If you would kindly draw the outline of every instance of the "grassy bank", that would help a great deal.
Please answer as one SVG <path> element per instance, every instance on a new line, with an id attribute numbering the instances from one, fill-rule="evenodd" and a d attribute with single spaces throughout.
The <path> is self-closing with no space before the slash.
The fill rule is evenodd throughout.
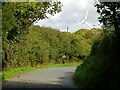
<path id="1" fill-rule="evenodd" d="M 42 66 L 42 68 L 51 68 L 60 67 L 73 66 L 77 66 L 81 64 L 82 62 L 83 61 L 79 62 L 75 62 L 71 63 L 59 64 L 50 64 Z"/>
<path id="2" fill-rule="evenodd" d="M 10 78 L 23 73 L 28 72 L 34 71 L 41 68 L 41 69 L 44 68 L 52 68 L 59 67 L 72 66 L 76 66 L 81 64 L 83 62 L 75 62 L 71 63 L 59 64 L 53 64 L 43 65 L 36 67 L 24 67 L 20 68 L 22 67 L 18 68 L 13 68 L 9 70 L 5 71 L 1 74 L 0 75 L 0 80 L 4 80 L 2 81 L 7 80 Z"/>
<path id="3" fill-rule="evenodd" d="M 37 69 L 36 67 L 21 67 L 23 68 L 19 67 L 17 68 L 13 68 L 6 71 L 3 71 L 2 74 L 2 80 L 6 80 L 19 74 L 21 74 L 27 72 L 33 71 Z"/>

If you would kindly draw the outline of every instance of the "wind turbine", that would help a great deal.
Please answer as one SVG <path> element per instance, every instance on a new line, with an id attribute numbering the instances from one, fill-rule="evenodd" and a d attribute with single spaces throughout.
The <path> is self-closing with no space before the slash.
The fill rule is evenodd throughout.
<path id="1" fill-rule="evenodd" d="M 68 26 L 67 28 L 67 33 L 68 31 Z"/>
<path id="2" fill-rule="evenodd" d="M 84 26 L 85 29 L 85 24 L 87 24 L 90 28 L 94 28 L 87 22 L 88 13 L 88 9 L 85 16 L 85 18 L 80 22 L 79 23 L 79 24 L 83 24 Z"/>
<path id="3" fill-rule="evenodd" d="M 94 0 L 96 4 L 100 4 L 99 0 Z"/>

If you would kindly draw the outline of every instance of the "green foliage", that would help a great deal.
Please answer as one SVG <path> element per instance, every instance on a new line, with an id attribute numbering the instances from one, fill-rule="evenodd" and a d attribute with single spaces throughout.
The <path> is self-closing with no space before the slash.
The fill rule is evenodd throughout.
<path id="1" fill-rule="evenodd" d="M 19 71 L 17 72 L 21 72 L 21 69 L 16 69 L 15 70 L 12 68 L 28 67 L 28 66 L 32 67 L 36 67 L 37 66 L 41 67 L 44 65 L 52 63 L 53 64 L 62 64 L 66 65 L 66 63 L 71 63 L 78 62 L 85 59 L 86 57 L 90 55 L 91 50 L 93 43 L 94 40 L 98 37 L 101 32 L 101 30 L 94 29 L 90 31 L 86 30 L 77 30 L 79 31 L 73 33 L 65 32 L 61 32 L 58 30 L 46 27 L 32 26 L 32 24 L 38 20 L 42 19 L 47 18 L 47 14 L 49 14 L 53 15 L 60 12 L 62 6 L 60 2 L 3 2 L 2 5 L 3 5 L 2 10 L 2 25 L 3 23 L 2 29 L 3 33 L 2 34 L 3 38 L 2 39 L 2 64 L 3 70 L 6 74 L 4 78 L 10 77 L 15 74 L 13 73 L 17 70 Z M 9 70 L 11 71 L 9 73 L 8 69 Z"/>
<path id="2" fill-rule="evenodd" d="M 60 67 L 73 66 L 79 65 L 82 64 L 82 61 L 78 62 L 75 62 L 62 64 L 51 64 L 53 63 L 46 65 L 45 65 L 40 68 L 51 68 Z"/>
<path id="3" fill-rule="evenodd" d="M 92 31 L 84 30 L 80 30 L 74 33 L 65 32 L 61 32 L 55 29 L 43 27 L 35 26 L 31 26 L 30 28 L 29 26 L 29 31 L 25 37 L 23 33 L 22 37 L 23 35 L 24 37 L 21 38 L 19 42 L 14 41 L 10 41 L 4 42 L 3 53 L 2 57 L 3 61 L 3 69 L 8 69 L 15 67 L 32 66 L 40 66 L 44 64 L 53 63 L 57 63 L 57 64 L 61 63 L 65 63 L 70 62 L 79 61 L 84 59 L 90 54 L 92 42 L 95 37 L 99 35 L 94 34 L 95 31 L 97 32 L 101 32 L 97 30 L 91 30 Z M 65 58 L 62 57 L 65 56 Z"/>
<path id="4" fill-rule="evenodd" d="M 2 73 L 0 73 L 0 81 L 2 81 Z"/>
<path id="5" fill-rule="evenodd" d="M 16 75 L 18 75 L 22 73 L 28 72 L 36 70 L 36 68 L 34 67 L 24 67 L 20 68 L 17 68 L 11 69 L 7 71 L 3 71 L 1 75 L 2 75 L 2 80 L 6 80 Z"/>
<path id="6" fill-rule="evenodd" d="M 78 44 L 76 49 L 78 50 L 77 53 L 81 53 L 80 56 L 82 57 L 86 57 L 90 55 L 91 49 L 94 41 L 98 38 L 99 38 L 100 35 L 102 31 L 101 29 L 93 29 L 89 31 L 90 30 L 83 30 L 85 29 L 75 32 L 76 36 L 75 35 L 75 39 L 77 43 Z M 78 49 L 79 48 L 81 49 Z"/>
<path id="7" fill-rule="evenodd" d="M 115 33 L 119 40 L 120 36 L 120 12 L 119 14 L 120 10 L 120 2 L 100 2 L 100 4 L 96 4 L 95 7 L 97 7 L 97 11 L 100 15 L 100 17 L 98 18 L 101 23 L 103 23 L 103 25 L 105 28 L 108 27 L 114 27 L 115 29 Z"/>
<path id="8" fill-rule="evenodd" d="M 13 67 L 29 65 L 29 63 L 30 63 L 32 67 L 34 58 L 37 63 L 38 59 L 42 64 L 43 62 L 42 58 L 46 59 L 48 50 L 46 48 L 48 47 L 47 43 L 41 44 L 37 46 L 35 44 L 36 42 L 35 40 L 39 37 L 33 38 L 30 39 L 35 39 L 30 41 L 26 42 L 27 38 L 23 38 L 29 33 L 29 28 L 32 24 L 38 20 L 46 18 L 48 18 L 47 15 L 48 14 L 54 15 L 55 14 L 60 12 L 61 10 L 62 5 L 61 2 L 2 2 L 2 42 L 3 40 L 2 44 L 3 48 L 2 49 L 3 56 L 1 57 L 3 58 L 2 62 L 3 62 L 2 66 L 8 68 L 12 66 L 13 64 Z M 34 45 L 34 47 L 28 45 L 31 41 L 33 42 L 30 45 Z M 40 50 L 38 54 L 38 51 L 40 48 L 41 49 L 41 53 Z M 34 34 L 33 37 L 35 36 Z M 44 47 L 45 46 L 47 47 Z"/>
<path id="9" fill-rule="evenodd" d="M 100 35 L 100 36 L 94 38 L 93 41 L 94 41 L 92 45 L 92 49 L 90 53 L 90 56 L 87 57 L 85 61 L 84 61 L 82 65 L 78 66 L 75 73 L 74 78 L 73 78 L 77 85 L 82 88 L 112 88 L 116 89 L 120 87 L 120 81 L 119 76 L 120 76 L 119 72 L 120 64 L 119 58 L 120 59 L 119 53 L 120 49 L 119 45 L 120 37 L 120 15 L 119 11 L 120 7 L 120 2 L 100 2 L 100 4 L 96 4 L 95 6 L 97 7 L 97 11 L 100 15 L 100 17 L 98 18 L 101 23 L 103 23 L 103 29 L 101 34 Z"/>
<path id="10" fill-rule="evenodd" d="M 87 57 L 87 58 L 83 64 L 77 67 L 76 72 L 74 76 L 74 80 L 79 87 L 88 88 L 119 88 L 119 82 L 120 84 L 119 77 L 119 68 L 120 64 L 119 60 L 120 58 L 118 54 L 120 49 L 119 46 L 119 45 L 114 34 L 114 31 L 109 31 L 109 29 L 107 33 L 103 32 L 100 37 L 100 38 L 95 41 L 92 48 L 91 55 Z"/>
<path id="11" fill-rule="evenodd" d="M 31 26 L 33 23 L 33 22 L 37 21 L 41 19 L 47 18 L 47 14 L 49 14 L 53 15 L 60 12 L 61 10 L 62 5 L 61 2 L 3 2 L 2 5 L 2 23 L 3 39 L 7 40 L 5 39 L 7 38 L 9 40 L 14 40 L 14 39 L 18 41 L 18 37 L 16 37 L 17 35 L 22 33 L 26 33 L 27 27 Z"/>

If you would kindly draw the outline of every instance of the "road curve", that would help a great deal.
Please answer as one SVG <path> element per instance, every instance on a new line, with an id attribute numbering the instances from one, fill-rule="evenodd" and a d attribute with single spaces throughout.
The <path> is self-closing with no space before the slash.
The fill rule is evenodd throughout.
<path id="1" fill-rule="evenodd" d="M 68 67 L 51 68 L 46 68 L 31 72 L 25 73 L 23 74 L 10 79 L 10 80 L 7 81 L 3 83 L 3 88 L 77 88 L 77 86 L 75 86 L 73 82 L 72 77 L 75 71 L 76 67 L 77 66 L 70 66 Z"/>

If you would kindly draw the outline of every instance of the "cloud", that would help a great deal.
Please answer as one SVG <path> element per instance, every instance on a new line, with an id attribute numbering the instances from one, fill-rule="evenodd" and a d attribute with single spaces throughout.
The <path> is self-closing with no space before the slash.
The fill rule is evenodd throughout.
<path id="1" fill-rule="evenodd" d="M 78 0 L 80 1 L 76 0 L 60 0 L 63 4 L 62 11 L 59 13 L 53 16 L 49 16 L 48 14 L 49 18 L 47 19 L 46 19 L 38 21 L 39 22 L 34 25 L 38 25 L 42 26 L 42 25 L 54 28 L 60 29 L 60 31 L 66 31 L 66 28 L 69 27 L 69 31 L 72 32 L 73 32 L 81 28 L 83 28 L 83 25 L 78 23 L 80 22 L 80 21 L 84 19 L 87 9 L 89 11 L 88 14 L 87 22 L 93 26 L 94 24 L 96 27 L 100 27 L 98 26 L 97 17 L 99 16 L 96 11 L 95 7 L 93 5 L 94 1 L 92 0 Z M 89 28 L 91 27 L 88 27 L 86 24 L 86 28 Z"/>

